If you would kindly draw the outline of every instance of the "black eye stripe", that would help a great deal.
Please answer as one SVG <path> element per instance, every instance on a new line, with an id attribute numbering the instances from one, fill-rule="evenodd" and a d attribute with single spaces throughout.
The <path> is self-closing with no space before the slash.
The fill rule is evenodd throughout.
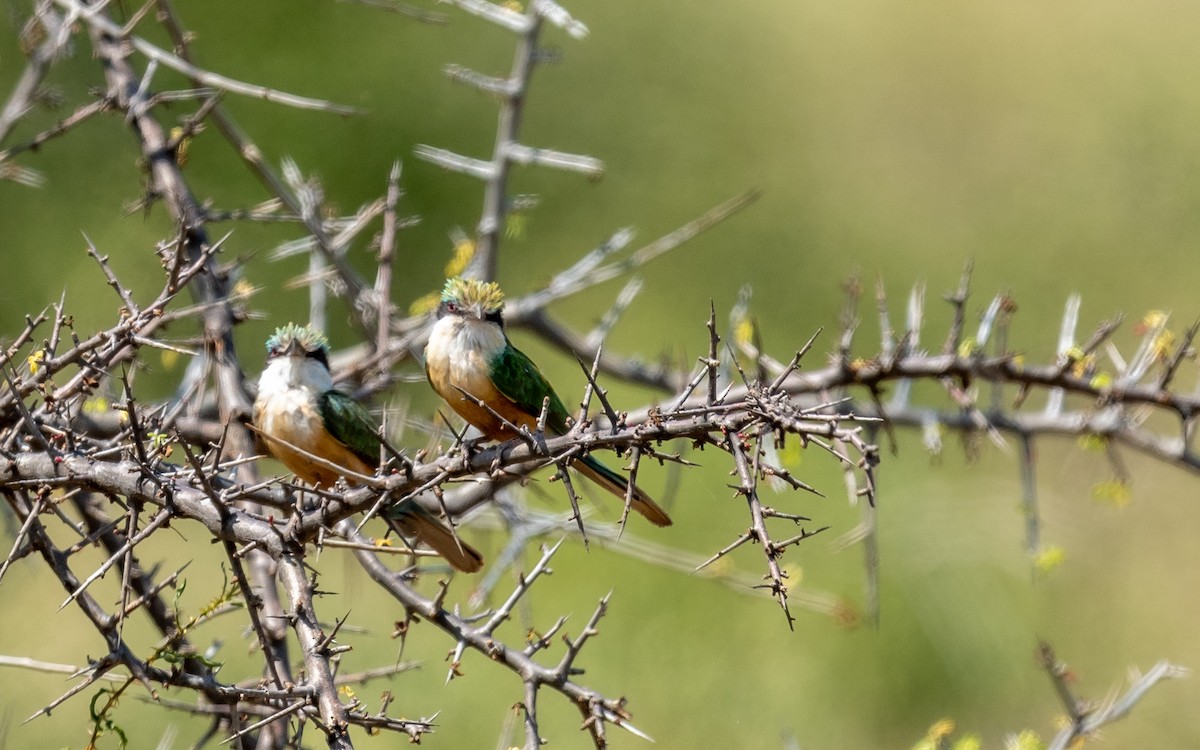
<path id="1" fill-rule="evenodd" d="M 329 367 L 328 359 L 326 350 L 323 348 L 319 348 L 315 350 L 306 352 L 306 358 L 314 359 L 321 363 L 327 368 Z"/>

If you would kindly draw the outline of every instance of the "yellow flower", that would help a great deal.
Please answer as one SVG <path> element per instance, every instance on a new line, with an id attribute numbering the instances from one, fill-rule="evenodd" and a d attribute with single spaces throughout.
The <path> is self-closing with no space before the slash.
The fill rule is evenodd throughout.
<path id="1" fill-rule="evenodd" d="M 409 315 L 421 315 L 432 311 L 437 308 L 440 301 L 440 296 L 438 292 L 431 292 L 413 301 L 409 307 Z"/>
<path id="2" fill-rule="evenodd" d="M 1093 486 L 1092 494 L 1095 500 L 1105 502 L 1116 507 L 1123 507 L 1129 504 L 1132 495 L 1128 484 L 1118 478 L 1098 483 Z"/>
<path id="3" fill-rule="evenodd" d="M 982 741 L 978 734 L 967 734 L 956 740 L 952 746 L 952 750 L 982 750 Z"/>
<path id="4" fill-rule="evenodd" d="M 182 127 L 176 126 L 170 130 L 170 140 L 179 142 L 176 149 L 176 162 L 181 168 L 186 166 L 188 161 L 188 153 L 191 141 L 191 137 L 185 137 L 185 132 Z"/>
<path id="5" fill-rule="evenodd" d="M 1045 746 L 1040 737 L 1037 733 L 1031 730 L 1023 730 L 1015 739 L 1011 746 L 1016 750 L 1044 750 Z"/>
<path id="6" fill-rule="evenodd" d="M 1153 358 L 1157 361 L 1163 361 L 1169 359 L 1175 347 L 1176 341 L 1176 335 L 1174 332 L 1164 328 L 1155 337 L 1151 345 Z"/>
<path id="7" fill-rule="evenodd" d="M 240 278 L 235 284 L 232 291 L 234 297 L 249 297 L 257 291 L 256 287 L 251 282 L 244 278 Z"/>
<path id="8" fill-rule="evenodd" d="M 735 326 L 733 337 L 735 342 L 739 347 L 747 345 L 752 342 L 754 333 L 754 325 L 749 316 L 741 318 Z"/>
<path id="9" fill-rule="evenodd" d="M 1061 547 L 1053 545 L 1040 550 L 1034 557 L 1034 564 L 1036 572 L 1040 575 L 1045 575 L 1064 563 L 1066 558 L 1065 550 Z"/>
<path id="10" fill-rule="evenodd" d="M 476 249 L 476 242 L 465 234 L 460 234 L 455 238 L 452 257 L 445 267 L 445 276 L 450 277 L 460 276 L 465 271 L 473 256 Z"/>
<path id="11" fill-rule="evenodd" d="M 93 415 L 106 413 L 110 407 L 108 400 L 104 395 L 94 395 L 86 400 L 83 405 L 83 413 Z"/>
<path id="12" fill-rule="evenodd" d="M 1087 434 L 1080 437 L 1077 442 L 1081 449 L 1089 451 L 1103 451 L 1107 445 L 1107 437 L 1097 434 Z"/>
<path id="13" fill-rule="evenodd" d="M 447 279 L 459 278 L 466 269 L 473 257 L 476 249 L 476 242 L 460 229 L 456 228 L 452 231 L 453 249 L 452 257 L 443 269 Z M 420 297 L 411 302 L 409 308 L 409 314 L 414 316 L 429 313 L 437 308 L 441 299 L 441 291 L 434 291 Z"/>
<path id="14" fill-rule="evenodd" d="M 1093 370 L 1096 363 L 1096 357 L 1090 354 L 1079 358 L 1072 358 L 1075 364 L 1072 368 L 1072 374 L 1078 377 L 1083 377 Z"/>
<path id="15" fill-rule="evenodd" d="M 1166 323 L 1169 318 L 1169 313 L 1161 310 L 1149 310 L 1143 317 L 1138 326 L 1135 327 L 1135 331 L 1140 333 L 1152 330 L 1161 327 L 1165 327 Z"/>
<path id="16" fill-rule="evenodd" d="M 27 364 L 31 374 L 36 375 L 39 371 L 45 359 L 45 350 L 37 350 L 27 357 Z"/>

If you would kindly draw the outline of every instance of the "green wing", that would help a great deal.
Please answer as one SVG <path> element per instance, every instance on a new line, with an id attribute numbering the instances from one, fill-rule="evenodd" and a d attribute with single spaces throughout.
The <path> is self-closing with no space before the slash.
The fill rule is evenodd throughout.
<path id="1" fill-rule="evenodd" d="M 548 395 L 550 399 L 547 419 L 547 428 L 550 432 L 563 433 L 567 431 L 567 411 L 561 400 L 537 367 L 525 354 L 508 343 L 504 350 L 491 362 L 493 382 L 500 392 L 515 403 L 521 410 L 535 418 L 540 416 L 544 398 Z"/>
<path id="2" fill-rule="evenodd" d="M 377 466 L 379 462 L 379 449 L 380 443 L 377 433 L 377 424 L 368 411 L 347 394 L 334 390 L 330 390 L 321 395 L 318 402 L 321 415 L 325 425 L 332 436 L 345 445 L 360 458 L 370 466 Z"/>

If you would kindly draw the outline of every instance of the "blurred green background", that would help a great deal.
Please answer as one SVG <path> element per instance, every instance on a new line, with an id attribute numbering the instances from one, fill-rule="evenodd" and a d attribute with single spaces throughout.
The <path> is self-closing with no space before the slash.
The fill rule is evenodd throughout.
<path id="1" fill-rule="evenodd" d="M 582 0 L 567 7 L 592 29 L 586 41 L 547 33 L 562 62 L 538 69 L 525 117 L 523 142 L 598 156 L 609 168 L 601 183 L 547 170 L 518 170 L 512 189 L 542 195 L 519 237 L 505 240 L 499 279 L 514 295 L 535 287 L 620 227 L 634 226 L 646 242 L 752 186 L 765 191 L 754 207 L 641 271 L 647 288 L 609 340 L 614 349 L 690 362 L 708 346 L 703 325 L 711 299 L 723 317 L 743 284 L 751 284 L 768 350 L 784 360 L 819 326 L 835 327 L 844 277 L 884 278 L 898 319 L 908 286 L 922 280 L 929 288 L 929 344 L 940 345 L 948 316 L 938 298 L 974 258 L 975 315 L 994 291 L 1009 291 L 1020 306 L 1011 342 L 1034 362 L 1050 356 L 1066 295 L 1081 292 L 1083 330 L 1121 309 L 1135 319 L 1151 308 L 1173 310 L 1181 328 L 1197 315 L 1195 251 L 1200 232 L 1199 7 L 1189 3 L 1087 1 L 646 3 Z M 1134 667 L 1162 659 L 1200 667 L 1196 477 L 1129 455 L 1133 500 L 1124 508 L 1094 501 L 1091 487 L 1111 475 L 1102 457 L 1066 441 L 1038 441 L 1045 542 L 1065 549 L 1066 563 L 1036 581 L 1024 552 L 1016 456 L 989 448 L 969 463 L 951 438 L 944 458 L 932 461 L 909 432 L 880 470 L 882 618 L 879 628 L 846 629 L 827 617 L 802 611 L 793 634 L 771 601 L 635 561 L 608 549 L 568 545 L 507 637 L 572 612 L 567 631 L 576 634 L 600 596 L 615 588 L 609 615 L 582 659 L 588 685 L 628 696 L 635 722 L 664 748 L 783 747 L 792 737 L 804 748 L 910 747 L 936 719 L 950 717 L 998 749 L 1006 732 L 1030 727 L 1049 737 L 1062 710 L 1033 657 L 1038 637 L 1049 639 L 1076 671 L 1080 694 L 1101 698 Z M 200 63 L 235 78 L 362 107 L 369 113 L 351 120 L 227 96 L 228 107 L 275 164 L 286 155 L 322 178 L 329 201 L 347 212 L 380 194 L 392 160 L 404 159 L 402 211 L 423 219 L 401 237 L 396 296 L 403 304 L 439 286 L 452 226 L 474 227 L 482 198 L 479 184 L 411 158 L 413 145 L 424 142 L 484 158 L 494 137 L 495 103 L 440 74 L 452 61 L 500 76 L 511 66 L 511 37 L 444 4 L 450 24 L 436 27 L 347 2 L 178 1 Z M 136 146 L 119 117 L 109 115 L 21 160 L 49 180 L 41 190 L 0 182 L 0 334 L 7 336 L 63 292 L 84 331 L 111 325 L 118 302 L 84 252 L 86 234 L 145 299 L 159 287 L 151 243 L 172 232 L 161 208 L 121 216 L 140 195 Z M 430 748 L 495 747 L 519 694 L 515 680 L 472 653 L 463 664 L 468 677 L 444 686 L 445 639 L 419 625 L 404 655 L 426 665 L 391 682 L 399 712 L 412 719 L 439 712 Z M 54 612 L 66 594 L 34 561 L 24 561 L 0 585 L 0 652 L 80 665 L 103 647 L 73 608 Z M 840 476 L 824 457 L 809 453 L 796 470 L 829 499 L 787 494 L 770 501 L 834 528 L 788 555 L 804 586 L 861 604 L 861 553 L 833 545 L 859 518 L 844 502 Z M 698 554 L 716 551 L 746 526 L 744 506 L 725 489 L 724 463 L 710 451 L 672 497 L 676 525 L 665 533 L 634 523 L 640 538 Z M 89 693 L 23 727 L 20 722 L 68 686 L 61 677 L 6 670 L 0 676 L 0 746 L 83 747 Z M 265 253 L 297 229 L 237 225 L 225 253 L 249 258 L 245 277 L 268 289 L 255 305 L 268 315 L 238 331 L 243 360 L 255 376 L 268 329 L 307 312 L 306 296 L 281 289 L 304 261 L 268 264 Z M 399 610 L 362 581 L 339 552 L 325 551 L 323 615 L 329 622 L 347 612 L 371 633 L 347 636 L 346 671 L 388 663 L 397 647 L 387 636 Z M 1193 679 L 1160 686 L 1124 722 L 1105 730 L 1106 748 L 1200 747 L 1200 688 Z M 221 209 L 248 206 L 266 197 L 213 130 L 194 141 L 187 173 L 197 194 Z M 199 531 L 182 525 L 141 557 L 171 569 L 193 558 L 182 606 L 192 613 L 220 590 L 213 551 Z M 83 39 L 53 76 L 64 107 L 34 118 L 3 145 L 18 143 L 89 98 L 100 76 Z M 203 724 L 126 698 L 117 716 L 135 747 L 152 747 L 173 723 L 185 748 Z M 544 734 L 558 747 L 589 747 L 573 708 L 547 693 L 541 706 Z M 555 306 L 554 313 L 585 330 L 607 309 L 621 282 L 612 282 Z M 0 93 L 9 91 L 23 64 L 14 40 L 28 3 L 11 1 L 0 50 Z M 226 668 L 239 676 L 254 657 L 232 620 L 196 638 L 223 638 Z M 530 345 L 561 392 L 583 387 L 573 361 Z M 181 366 L 150 356 L 146 386 L 162 394 Z M 433 403 L 420 383 L 393 395 L 427 413 Z M 751 576 L 762 570 L 758 550 L 743 550 L 730 564 Z M 631 409 L 656 395 L 614 386 L 617 403 Z M 343 313 L 334 309 L 334 344 L 350 340 Z M 494 557 L 503 540 L 482 532 L 472 539 Z M 373 708 L 384 685 L 378 681 L 356 691 Z M 834 339 L 828 332 L 810 359 L 817 367 Z M 662 469 L 645 481 L 660 493 L 670 481 Z M 617 734 L 614 747 L 643 747 L 642 740 Z M 869 319 L 859 352 L 874 352 Z M 459 578 L 452 590 L 465 599 L 472 583 Z M 359 246 L 356 261 L 369 271 L 371 253 Z M 394 745 L 358 734 L 363 748 Z M 158 88 L 179 83 L 160 71 Z"/>

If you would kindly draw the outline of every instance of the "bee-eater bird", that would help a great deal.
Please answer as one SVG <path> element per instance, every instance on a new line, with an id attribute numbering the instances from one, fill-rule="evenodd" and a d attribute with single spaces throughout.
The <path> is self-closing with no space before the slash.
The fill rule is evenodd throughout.
<path id="1" fill-rule="evenodd" d="M 328 364 L 327 338 L 314 328 L 291 324 L 278 328 L 267 341 L 267 365 L 260 376 L 258 394 L 254 404 L 254 425 L 265 435 L 268 451 L 302 480 L 321 488 L 331 486 L 340 476 L 355 484 L 355 475 L 373 476 L 379 464 L 380 442 L 377 424 L 366 409 L 348 395 L 335 389 Z M 402 532 L 426 543 L 458 570 L 476 572 L 482 565 L 481 554 L 456 538 L 453 532 L 412 499 L 386 510 L 385 518 Z M 317 456 L 342 470 L 321 464 L 306 454 Z"/>
<path id="2" fill-rule="evenodd" d="M 444 285 L 435 323 L 425 350 L 426 378 L 451 408 L 489 439 L 503 441 L 517 436 L 512 426 L 535 429 L 547 396 L 549 400 L 545 427 L 548 434 L 561 435 L 568 431 L 568 413 L 563 403 L 534 363 L 508 340 L 503 325 L 503 294 L 497 283 L 453 278 Z M 572 463 L 576 469 L 623 500 L 629 486 L 627 480 L 588 455 Z M 634 485 L 630 506 L 656 526 L 669 526 L 671 518 L 640 488 Z"/>

